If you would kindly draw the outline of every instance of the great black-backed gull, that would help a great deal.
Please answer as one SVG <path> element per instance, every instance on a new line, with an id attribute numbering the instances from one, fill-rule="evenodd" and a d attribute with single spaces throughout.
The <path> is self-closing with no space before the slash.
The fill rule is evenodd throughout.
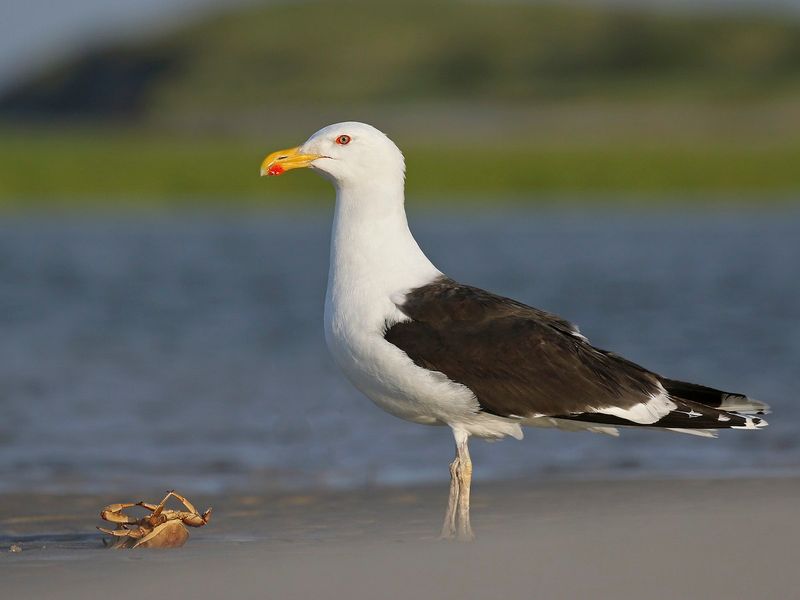
<path id="1" fill-rule="evenodd" d="M 769 407 L 746 396 L 662 377 L 615 354 L 592 346 L 573 324 L 558 316 L 447 278 L 425 256 L 409 230 L 404 205 L 404 155 L 388 137 L 370 125 L 348 121 L 323 128 L 298 147 L 272 153 L 261 163 L 261 175 L 279 175 L 294 168 L 309 167 L 334 182 L 336 197 L 324 322 L 326 341 L 336 363 L 356 388 L 389 413 L 415 423 L 450 426 L 455 439 L 456 455 L 450 467 L 451 482 L 442 538 L 473 539 L 469 511 L 472 466 L 467 444 L 470 436 L 493 439 L 509 436 L 522 439 L 522 426 L 553 427 L 618 435 L 618 427 L 649 427 L 713 437 L 715 429 L 758 429 L 767 423 L 760 417 Z"/>

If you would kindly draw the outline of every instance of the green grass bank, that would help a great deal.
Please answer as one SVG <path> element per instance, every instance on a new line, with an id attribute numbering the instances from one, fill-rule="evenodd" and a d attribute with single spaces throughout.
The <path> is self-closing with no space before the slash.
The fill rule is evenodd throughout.
<path id="1" fill-rule="evenodd" d="M 771 196 L 791 199 L 800 189 L 800 141 L 789 139 L 777 142 L 741 143 L 681 140 L 660 143 L 637 140 L 578 141 L 574 140 L 531 142 L 490 140 L 480 144 L 448 142 L 442 144 L 418 143 L 405 147 L 408 195 L 425 199 L 429 202 L 513 197 L 518 201 L 532 203 L 557 196 L 628 200 L 634 198 L 656 202 L 659 198 L 685 195 L 717 197 L 729 196 L 758 203 Z M 297 172 L 269 180 L 258 176 L 260 161 L 272 148 L 248 138 L 226 137 L 194 137 L 100 130 L 28 131 L 0 130 L 0 207 L 8 209 L 115 207 L 173 207 L 202 204 L 224 207 L 274 205 L 325 201 L 331 196 L 327 183 L 309 172 Z"/>

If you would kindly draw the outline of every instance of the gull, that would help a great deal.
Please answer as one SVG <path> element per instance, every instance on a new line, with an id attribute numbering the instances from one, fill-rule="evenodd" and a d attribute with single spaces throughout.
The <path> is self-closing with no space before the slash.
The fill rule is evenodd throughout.
<path id="1" fill-rule="evenodd" d="M 756 430 L 768 424 L 760 416 L 768 411 L 768 405 L 739 394 L 663 377 L 620 356 L 591 345 L 574 324 L 552 313 L 452 280 L 434 266 L 421 249 L 409 229 L 404 204 L 405 163 L 401 151 L 386 135 L 368 124 L 346 121 L 322 128 L 300 146 L 271 153 L 261 164 L 261 174 L 275 176 L 306 166 L 332 182 L 336 192 L 324 317 L 325 339 L 333 359 L 354 386 L 385 411 L 413 423 L 450 427 L 455 441 L 455 457 L 450 466 L 450 490 L 441 538 L 470 541 L 474 536 L 470 521 L 471 460 L 468 447 L 470 436 L 487 439 L 523 438 L 522 426 L 545 427 L 618 435 L 619 427 L 643 427 L 713 437 L 718 428 Z"/>

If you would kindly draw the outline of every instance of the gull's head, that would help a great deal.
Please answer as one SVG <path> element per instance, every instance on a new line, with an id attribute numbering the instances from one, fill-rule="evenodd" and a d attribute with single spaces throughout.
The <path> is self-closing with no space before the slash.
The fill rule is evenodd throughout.
<path id="1" fill-rule="evenodd" d="M 261 175 L 278 176 L 291 169 L 308 167 L 333 181 L 336 186 L 372 181 L 395 180 L 403 181 L 404 173 L 404 161 L 402 153 L 388 137 L 376 128 L 360 122 L 344 122 L 327 126 L 315 133 L 305 142 L 299 146 L 274 152 L 263 161 L 261 167 Z"/>

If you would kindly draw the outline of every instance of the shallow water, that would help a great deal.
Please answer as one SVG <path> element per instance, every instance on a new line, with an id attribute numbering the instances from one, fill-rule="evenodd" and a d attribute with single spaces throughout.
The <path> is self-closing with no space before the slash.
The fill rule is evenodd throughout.
<path id="1" fill-rule="evenodd" d="M 453 446 L 447 429 L 413 425 L 388 416 L 358 394 L 337 372 L 323 345 L 322 310 L 326 277 L 329 215 L 266 215 L 255 216 L 140 219 L 13 219 L 0 226 L 0 491 L 111 491 L 146 487 L 219 492 L 228 489 L 277 489 L 298 486 L 357 486 L 445 480 Z M 422 214 L 411 223 L 428 255 L 449 275 L 558 313 L 578 323 L 592 341 L 665 374 L 749 394 L 772 404 L 771 427 L 761 432 L 726 432 L 716 441 L 656 432 L 624 431 L 621 439 L 532 429 L 523 442 L 472 443 L 477 479 L 548 476 L 607 477 L 796 472 L 800 466 L 799 405 L 796 381 L 800 355 L 800 211 L 767 213 L 564 213 L 521 211 L 453 216 L 455 211 Z"/>

